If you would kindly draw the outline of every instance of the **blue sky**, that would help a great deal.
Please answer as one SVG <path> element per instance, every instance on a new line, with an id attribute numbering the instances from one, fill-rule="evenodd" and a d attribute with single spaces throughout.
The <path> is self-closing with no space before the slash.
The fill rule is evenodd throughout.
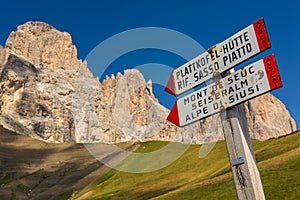
<path id="1" fill-rule="evenodd" d="M 73 42 L 77 47 L 78 57 L 84 60 L 97 45 L 115 34 L 131 29 L 145 27 L 161 27 L 177 31 L 186 35 L 198 42 L 206 49 L 222 41 L 262 17 L 265 21 L 270 39 L 272 48 L 245 63 L 250 63 L 270 54 L 275 54 L 284 87 L 273 92 L 285 105 L 297 122 L 300 122 L 300 107 L 298 97 L 299 90 L 300 58 L 300 3 L 296 1 L 260 1 L 256 0 L 248 1 L 217 1 L 177 1 L 167 0 L 163 1 L 153 0 L 149 1 L 135 0 L 123 1 L 119 0 L 81 1 L 60 1 L 56 0 L 46 1 L 12 1 L 1 2 L 0 27 L 0 43 L 3 47 L 10 32 L 16 30 L 17 26 L 29 21 L 45 21 L 60 30 L 69 32 L 72 36 Z M 109 74 L 149 63 L 157 63 L 174 68 L 181 65 L 186 61 L 181 57 L 170 52 L 154 49 L 144 49 L 131 52 L 121 56 L 111 64 L 105 72 Z M 163 91 L 163 86 L 157 84 L 154 88 L 155 94 L 164 105 L 169 108 L 175 102 L 175 98 Z M 152 70 L 157 76 L 161 74 L 168 79 L 164 73 L 160 72 L 158 66 Z M 98 76 L 96 67 L 90 66 L 93 73 Z M 150 74 L 146 74 L 146 79 L 152 78 Z"/>

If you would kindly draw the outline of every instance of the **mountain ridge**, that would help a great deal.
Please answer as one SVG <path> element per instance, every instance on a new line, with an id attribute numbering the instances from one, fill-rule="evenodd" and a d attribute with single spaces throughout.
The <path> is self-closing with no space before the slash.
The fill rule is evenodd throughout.
<path id="1" fill-rule="evenodd" d="M 166 120 L 169 111 L 160 104 L 153 94 L 151 81 L 147 83 L 142 74 L 134 69 L 125 70 L 123 74 L 107 76 L 101 84 L 93 75 L 88 68 L 88 63 L 80 61 L 77 57 L 77 50 L 69 33 L 59 31 L 52 26 L 42 22 L 28 22 L 18 27 L 16 31 L 10 34 L 4 48 L 0 47 L 0 85 L 2 89 L 0 93 L 0 124 L 7 128 L 20 134 L 25 134 L 47 142 L 93 142 L 116 143 L 134 140 L 144 141 L 153 140 L 172 141 L 199 144 L 223 139 L 222 128 L 218 114 L 182 128 L 177 127 Z M 296 125 L 283 103 L 271 94 L 266 94 L 244 103 L 244 107 L 251 136 L 256 139 L 263 140 L 288 134 L 296 130 Z"/>

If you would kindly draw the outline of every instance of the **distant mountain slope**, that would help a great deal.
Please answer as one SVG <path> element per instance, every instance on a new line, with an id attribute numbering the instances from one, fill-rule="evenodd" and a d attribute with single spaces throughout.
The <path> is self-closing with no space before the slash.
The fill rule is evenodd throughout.
<path id="1" fill-rule="evenodd" d="M 198 158 L 199 149 L 200 145 L 194 145 L 189 148 L 187 152 L 174 163 L 167 167 L 151 173 L 137 174 L 125 173 L 112 170 L 99 178 L 84 189 L 72 199 L 173 199 L 180 199 L 184 200 L 189 199 L 215 199 L 236 199 L 235 190 L 230 168 L 226 149 L 224 141 L 217 143 L 214 149 L 203 159 Z M 262 142 L 254 140 L 254 148 L 263 184 L 266 199 L 279 200 L 284 199 L 293 200 L 300 199 L 300 132 L 277 139 L 272 139 Z M 154 142 L 145 142 L 137 151 L 139 152 L 152 151 L 153 147 L 158 145 Z M 166 143 L 160 143 L 161 147 Z"/>
<path id="2" fill-rule="evenodd" d="M 23 136 L 9 131 L 0 126 L 0 200 L 9 200 L 12 196 L 16 196 L 18 200 L 27 199 L 50 199 L 62 193 L 72 193 L 81 189 L 92 181 L 97 177 L 107 171 L 107 167 L 103 166 L 86 150 L 82 144 L 51 144 L 40 141 L 27 136 Z"/>

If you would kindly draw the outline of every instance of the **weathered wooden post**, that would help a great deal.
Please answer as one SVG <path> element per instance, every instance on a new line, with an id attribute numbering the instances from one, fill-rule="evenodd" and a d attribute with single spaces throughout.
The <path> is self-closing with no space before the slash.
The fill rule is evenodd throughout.
<path id="1" fill-rule="evenodd" d="M 245 115 L 244 108 L 242 104 L 232 107 L 227 110 L 221 111 L 221 118 L 229 157 L 233 176 L 237 195 L 239 200 L 261 200 L 265 199 L 262 184 L 255 157 Z"/>

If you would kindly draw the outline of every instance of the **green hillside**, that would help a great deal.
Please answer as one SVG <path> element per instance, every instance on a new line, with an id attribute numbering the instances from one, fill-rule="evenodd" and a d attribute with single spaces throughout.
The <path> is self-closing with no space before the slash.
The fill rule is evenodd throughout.
<path id="1" fill-rule="evenodd" d="M 217 143 L 213 150 L 206 157 L 202 159 L 198 157 L 200 145 L 193 145 L 174 163 L 156 172 L 137 174 L 120 172 L 115 170 L 111 170 L 90 184 L 72 199 L 175 199 L 236 199 L 235 190 L 228 159 L 225 141 Z M 291 135 L 277 139 L 273 139 L 263 142 L 257 141 L 253 141 L 256 156 L 264 188 L 266 199 L 300 199 L 300 131 Z M 167 144 L 163 142 L 145 142 L 136 150 L 140 152 L 147 151 L 151 151 Z"/>
<path id="2" fill-rule="evenodd" d="M 226 149 L 224 141 L 217 143 L 209 155 L 201 160 L 198 156 L 201 145 L 193 145 L 174 163 L 160 170 L 154 172 L 137 174 L 120 172 L 115 170 L 110 170 L 97 161 L 81 144 L 49 144 L 24 136 L 7 131 L 0 127 L 0 199 L 53 199 L 67 199 L 73 195 L 72 199 L 175 199 L 235 199 L 236 197 Z M 265 192 L 267 199 L 300 199 L 300 131 L 288 136 L 263 142 L 253 141 Z M 120 144 L 122 148 L 131 149 L 138 147 L 137 152 L 150 152 L 165 146 L 167 142 L 147 142 L 132 145 L 128 143 Z M 153 162 L 159 162 L 158 158 Z"/>

